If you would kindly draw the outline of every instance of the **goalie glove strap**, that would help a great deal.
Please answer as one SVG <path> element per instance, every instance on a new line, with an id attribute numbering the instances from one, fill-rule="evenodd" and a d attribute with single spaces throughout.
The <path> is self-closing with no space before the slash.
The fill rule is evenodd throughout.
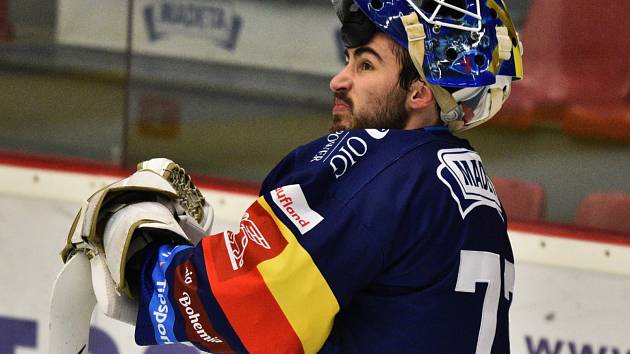
<path id="1" fill-rule="evenodd" d="M 106 262 L 117 289 L 120 292 L 129 294 L 125 280 L 126 263 L 128 259 L 148 244 L 153 239 L 147 241 L 143 238 L 134 237 L 137 231 L 148 228 L 152 232 L 145 235 L 160 237 L 167 237 L 171 239 L 176 239 L 175 243 L 184 244 L 194 244 L 181 228 L 171 210 L 166 206 L 157 202 L 142 202 L 124 206 L 113 214 L 106 223 L 103 234 L 103 244 Z"/>
<path id="2" fill-rule="evenodd" d="M 130 250 L 130 255 L 131 254 L 126 262 L 126 269 L 125 278 L 128 287 L 129 293 L 133 298 L 137 298 L 140 287 L 140 275 L 147 256 L 148 255 L 153 253 L 152 251 L 158 248 L 162 245 L 170 242 L 171 241 L 163 237 L 156 237 L 154 230 L 144 229 L 138 229 L 134 235 L 134 240 L 130 246 L 130 249 L 133 247 L 140 247 L 137 251 L 133 252 Z"/>

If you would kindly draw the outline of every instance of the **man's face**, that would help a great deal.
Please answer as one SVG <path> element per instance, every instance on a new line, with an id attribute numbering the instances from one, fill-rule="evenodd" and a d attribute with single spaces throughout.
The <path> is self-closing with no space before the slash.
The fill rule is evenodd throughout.
<path id="1" fill-rule="evenodd" d="M 401 88 L 398 83 L 401 68 L 393 50 L 395 43 L 386 35 L 378 32 L 368 43 L 362 46 L 346 50 L 347 65 L 329 82 L 335 98 L 335 103 L 332 111 L 333 119 L 330 131 L 337 131 L 358 128 L 387 128 L 400 129 L 404 128 L 408 120 L 408 113 L 405 107 L 407 92 Z"/>

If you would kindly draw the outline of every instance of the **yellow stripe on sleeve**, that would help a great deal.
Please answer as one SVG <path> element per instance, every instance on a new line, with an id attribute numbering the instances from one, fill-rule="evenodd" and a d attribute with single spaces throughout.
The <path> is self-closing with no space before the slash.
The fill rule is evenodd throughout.
<path id="1" fill-rule="evenodd" d="M 260 263 L 257 267 L 270 291 L 300 339 L 305 353 L 316 353 L 321 347 L 329 335 L 332 328 L 334 318 L 339 310 L 339 305 L 327 282 L 315 264 L 309 253 L 300 245 L 294 235 L 276 216 L 264 198 L 260 197 L 257 201 L 271 216 L 288 244 L 286 248 L 277 256 L 272 259 Z"/>

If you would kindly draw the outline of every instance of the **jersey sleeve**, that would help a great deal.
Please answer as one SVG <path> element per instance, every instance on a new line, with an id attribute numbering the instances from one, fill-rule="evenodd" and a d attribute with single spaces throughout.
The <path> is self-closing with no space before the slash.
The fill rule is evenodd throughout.
<path id="1" fill-rule="evenodd" d="M 204 238 L 197 247 L 165 245 L 151 250 L 141 275 L 140 309 L 136 329 L 136 341 L 143 345 L 188 341 L 209 352 L 288 352 L 292 353 L 339 352 L 414 352 L 449 353 L 473 352 L 480 336 L 478 328 L 497 328 L 495 339 L 483 336 L 485 343 L 495 344 L 497 354 L 509 352 L 507 317 L 510 295 L 498 281 L 492 289 L 506 295 L 492 298 L 498 309 L 489 316 L 485 315 L 485 293 L 465 284 L 458 288 L 459 281 L 474 281 L 477 273 L 462 273 L 460 269 L 485 270 L 477 264 L 490 256 L 492 275 L 502 275 L 513 261 L 500 204 L 476 154 L 464 147 L 426 132 L 352 131 L 331 134 L 291 153 L 271 172 L 255 202 L 245 211 L 236 229 Z M 482 318 L 498 318 L 497 325 L 479 324 Z M 462 266 L 462 254 L 472 257 L 472 266 Z"/>
<path id="2" fill-rule="evenodd" d="M 162 344 L 185 341 L 191 342 L 201 349 L 215 353 L 230 352 L 268 352 L 315 353 L 320 349 L 330 334 L 336 314 L 358 289 L 364 286 L 380 268 L 382 262 L 380 249 L 367 235 L 360 244 L 352 244 L 351 239 L 357 235 L 366 234 L 359 218 L 345 210 L 346 206 L 328 198 L 322 213 L 310 206 L 300 185 L 295 184 L 275 188 L 259 197 L 244 213 L 237 230 L 206 237 L 197 247 L 165 245 L 150 250 L 141 275 L 140 307 L 136 330 L 136 342 L 141 345 Z"/>

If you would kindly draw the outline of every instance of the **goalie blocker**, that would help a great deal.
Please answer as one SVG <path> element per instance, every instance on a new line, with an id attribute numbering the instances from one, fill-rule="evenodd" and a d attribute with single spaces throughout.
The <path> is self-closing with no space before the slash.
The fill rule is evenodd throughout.
<path id="1" fill-rule="evenodd" d="M 50 348 L 52 354 L 75 353 L 86 345 L 91 314 L 95 301 L 106 316 L 134 325 L 137 314 L 137 301 L 133 299 L 133 290 L 129 287 L 127 264 L 131 264 L 131 274 L 138 274 L 139 266 L 134 267 L 130 259 L 145 247 L 158 239 L 160 243 L 196 245 L 202 237 L 209 233 L 213 219 L 213 210 L 181 167 L 167 159 L 154 159 L 138 164 L 138 171 L 129 177 L 101 189 L 84 202 L 75 219 L 69 233 L 66 245 L 60 254 L 65 264 L 55 282 L 51 299 Z M 71 307 L 67 307 L 66 300 L 69 294 L 75 294 Z"/>

